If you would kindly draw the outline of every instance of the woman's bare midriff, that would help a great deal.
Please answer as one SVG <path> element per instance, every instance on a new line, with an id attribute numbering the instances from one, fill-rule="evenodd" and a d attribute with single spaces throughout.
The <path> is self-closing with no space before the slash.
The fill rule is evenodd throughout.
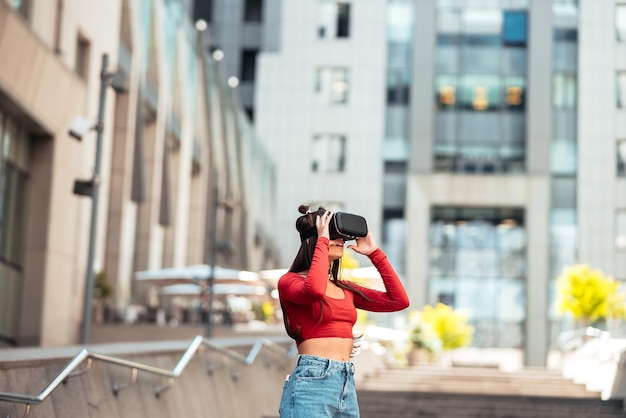
<path id="1" fill-rule="evenodd" d="M 333 337 L 331 338 L 315 338 L 306 340 L 301 343 L 298 348 L 299 355 L 300 354 L 310 355 L 342 361 L 349 361 L 352 352 L 353 342 L 353 338 L 341 338 Z"/>

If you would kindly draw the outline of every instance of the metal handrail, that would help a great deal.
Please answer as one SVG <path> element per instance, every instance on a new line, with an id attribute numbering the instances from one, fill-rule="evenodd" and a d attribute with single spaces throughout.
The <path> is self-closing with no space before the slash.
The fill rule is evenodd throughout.
<path id="1" fill-rule="evenodd" d="M 138 371 L 142 371 L 166 377 L 168 378 L 168 384 L 162 388 L 155 388 L 155 396 L 158 396 L 173 385 L 174 379 L 179 377 L 193 357 L 201 348 L 205 347 L 222 354 L 233 360 L 246 365 L 251 365 L 258 355 L 263 347 L 267 348 L 288 358 L 293 358 L 297 353 L 294 343 L 289 350 L 266 338 L 260 337 L 255 342 L 246 357 L 235 351 L 215 344 L 199 334 L 192 341 L 172 370 L 165 369 L 129 360 L 93 352 L 85 348 L 75 355 L 48 385 L 37 395 L 33 395 L 4 392 L 0 391 L 0 401 L 4 401 L 26 405 L 26 415 L 29 414 L 31 405 L 37 405 L 41 403 L 62 383 L 72 377 L 84 374 L 89 371 L 92 359 L 131 368 L 131 382 L 123 385 L 112 383 L 112 389 L 114 396 L 121 390 L 135 383 Z M 86 359 L 88 362 L 87 366 L 81 369 L 78 368 Z"/>

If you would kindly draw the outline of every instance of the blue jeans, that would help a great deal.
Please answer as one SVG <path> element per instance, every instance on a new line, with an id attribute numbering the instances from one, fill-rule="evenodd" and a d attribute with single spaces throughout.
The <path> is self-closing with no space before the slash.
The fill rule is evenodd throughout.
<path id="1" fill-rule="evenodd" d="M 359 413 L 354 378 L 354 364 L 350 362 L 345 362 L 308 355 L 300 355 L 292 374 L 288 376 L 284 384 L 279 409 L 280 418 L 322 418 L 326 417 L 341 418 L 359 418 Z"/>

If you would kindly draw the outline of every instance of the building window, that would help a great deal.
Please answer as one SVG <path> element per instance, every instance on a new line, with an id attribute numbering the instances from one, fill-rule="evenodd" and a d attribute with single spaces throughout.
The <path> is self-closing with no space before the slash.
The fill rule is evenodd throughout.
<path id="1" fill-rule="evenodd" d="M 23 262 L 24 229 L 25 227 L 28 187 L 28 176 L 30 153 L 29 136 L 7 117 L 0 125 L 0 132 L 2 155 L 0 166 L 0 261 L 16 268 L 22 267 Z"/>
<path id="2" fill-rule="evenodd" d="M 504 89 L 504 108 L 513 111 L 525 111 L 525 102 L 526 82 L 525 78 L 519 77 L 509 77 L 504 80 L 505 91 Z"/>
<path id="3" fill-rule="evenodd" d="M 349 37 L 350 25 L 350 4 L 345 2 L 338 2 L 335 0 L 321 0 L 319 9 L 320 13 L 319 17 L 318 36 L 321 38 L 332 37 L 341 38 L 345 38 Z"/>
<path id="4" fill-rule="evenodd" d="M 574 140 L 556 139 L 551 142 L 550 157 L 550 170 L 552 174 L 559 175 L 576 175 L 578 160 L 577 151 L 577 145 Z"/>
<path id="5" fill-rule="evenodd" d="M 318 134 L 313 136 L 312 151 L 313 158 L 311 168 L 312 172 L 333 173 L 343 172 L 345 167 L 345 150 L 346 136 L 338 134 Z"/>
<path id="6" fill-rule="evenodd" d="M 254 108 L 252 107 L 245 107 L 244 110 L 250 122 L 254 122 Z"/>
<path id="7" fill-rule="evenodd" d="M 497 76 L 479 75 L 466 75 L 461 77 L 460 90 L 460 105 L 462 109 L 477 111 L 487 111 L 499 109 L 501 107 L 503 99 L 502 94 L 502 82 L 501 78 Z"/>
<path id="8" fill-rule="evenodd" d="M 626 249 L 626 209 L 617 209 L 615 217 L 615 247 L 622 250 Z"/>
<path id="9" fill-rule="evenodd" d="M 616 169 L 617 177 L 626 177 L 626 139 L 622 139 L 617 141 L 616 148 L 616 158 L 617 162 Z"/>
<path id="10" fill-rule="evenodd" d="M 457 77 L 451 76 L 439 76 L 436 80 L 436 95 L 437 106 L 439 110 L 452 110 L 456 108 L 457 98 Z"/>
<path id="11" fill-rule="evenodd" d="M 256 63 L 256 58 L 259 51 L 258 49 L 245 49 L 242 51 L 241 72 L 241 81 L 255 81 Z"/>
<path id="12" fill-rule="evenodd" d="M 245 22 L 262 22 L 262 18 L 263 0 L 245 0 L 244 19 Z"/>
<path id="13" fill-rule="evenodd" d="M 577 105 L 577 78 L 575 74 L 567 73 L 554 73 L 553 78 L 553 107 L 556 109 L 574 109 Z"/>
<path id="14" fill-rule="evenodd" d="M 346 3 L 337 3 L 337 37 L 342 38 L 349 37 L 350 10 L 350 4 Z"/>
<path id="15" fill-rule="evenodd" d="M 626 4 L 621 4 L 616 6 L 615 13 L 615 22 L 616 40 L 619 42 L 626 42 Z"/>
<path id="16" fill-rule="evenodd" d="M 578 33 L 577 29 L 570 29 L 554 28 L 553 33 L 554 46 L 553 53 L 553 68 L 557 71 L 569 71 L 573 72 L 577 70 L 578 53 L 577 49 Z"/>
<path id="17" fill-rule="evenodd" d="M 618 71 L 616 74 L 616 107 L 621 109 L 626 108 L 626 71 Z"/>
<path id="18" fill-rule="evenodd" d="M 343 104 L 347 103 L 349 90 L 348 69 L 340 67 L 319 67 L 316 72 L 315 92 L 319 98 L 328 103 L 337 104 Z"/>
<path id="19" fill-rule="evenodd" d="M 503 14 L 503 44 L 509 46 L 525 46 L 527 43 L 527 11 L 505 11 Z"/>
<path id="20" fill-rule="evenodd" d="M 387 93 L 387 104 L 408 104 L 409 100 L 410 78 L 410 72 L 403 70 L 388 70 Z"/>
<path id="21" fill-rule="evenodd" d="M 212 22 L 213 6 L 213 0 L 194 0 L 194 21 L 203 20 L 208 23 Z"/>
<path id="22" fill-rule="evenodd" d="M 429 231 L 428 303 L 433 304 L 440 302 L 473 312 L 471 319 L 476 330 L 473 345 L 481 347 L 522 347 L 524 340 L 524 324 L 526 316 L 526 254 L 527 238 L 524 223 L 524 213 L 522 209 L 509 208 L 431 207 L 432 218 Z"/>
<path id="23" fill-rule="evenodd" d="M 82 34 L 78 34 L 76 46 L 75 67 L 75 71 L 79 76 L 87 81 L 89 69 L 90 51 L 90 43 Z"/>

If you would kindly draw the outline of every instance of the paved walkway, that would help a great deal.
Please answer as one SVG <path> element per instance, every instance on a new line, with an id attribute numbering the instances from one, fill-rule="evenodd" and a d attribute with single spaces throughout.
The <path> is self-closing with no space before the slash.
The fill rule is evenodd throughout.
<path id="1" fill-rule="evenodd" d="M 201 325 L 187 324 L 183 324 L 176 326 L 158 326 L 153 323 L 138 323 L 136 324 L 115 324 L 93 325 L 91 329 L 91 334 L 90 343 L 95 344 L 106 343 L 129 342 L 165 341 L 178 340 L 190 340 L 199 335 L 206 335 L 206 329 Z M 212 336 L 216 338 L 239 336 L 253 336 L 286 335 L 283 324 L 269 325 L 254 322 L 249 324 L 237 324 L 230 328 L 219 325 L 213 326 Z"/>

